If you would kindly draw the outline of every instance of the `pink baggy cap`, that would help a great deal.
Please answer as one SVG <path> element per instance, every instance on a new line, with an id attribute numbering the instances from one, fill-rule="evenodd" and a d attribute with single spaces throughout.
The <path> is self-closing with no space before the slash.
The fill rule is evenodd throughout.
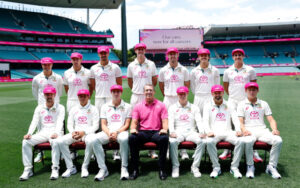
<path id="1" fill-rule="evenodd" d="M 189 89 L 185 86 L 180 86 L 182 87 L 178 87 L 177 90 L 177 94 L 182 93 L 189 93 Z"/>
<path id="2" fill-rule="evenodd" d="M 249 83 L 245 84 L 245 89 L 249 88 L 250 87 L 257 87 L 255 88 L 259 89 L 259 85 L 255 82 L 247 82 Z"/>
<path id="3" fill-rule="evenodd" d="M 111 85 L 110 91 L 114 90 L 118 90 L 122 92 L 123 90 L 122 86 L 120 85 L 113 85 L 112 87 Z"/>
<path id="4" fill-rule="evenodd" d="M 210 55 L 210 53 L 209 49 L 203 48 L 201 49 L 199 49 L 197 53 L 197 55 L 206 54 Z"/>
<path id="5" fill-rule="evenodd" d="M 83 57 L 83 55 L 77 52 L 75 52 L 71 54 L 71 60 L 73 58 L 77 58 L 82 59 Z"/>
<path id="6" fill-rule="evenodd" d="M 104 52 L 109 53 L 109 48 L 106 46 L 100 46 L 99 48 L 98 46 L 97 52 L 99 53 Z"/>
<path id="7" fill-rule="evenodd" d="M 224 92 L 224 90 L 223 86 L 219 85 L 214 85 L 213 87 L 212 85 L 211 92 L 211 93 L 218 92 Z"/>
<path id="8" fill-rule="evenodd" d="M 166 55 L 167 55 L 172 52 L 179 53 L 178 49 L 175 47 L 171 47 L 167 49 Z"/>
<path id="9" fill-rule="evenodd" d="M 243 54 L 244 56 L 245 54 L 245 53 L 243 49 L 235 49 L 232 51 L 232 55 L 233 57 L 234 53 L 239 52 Z"/>
<path id="10" fill-rule="evenodd" d="M 44 94 L 53 93 L 51 94 L 56 94 L 56 89 L 53 87 L 45 87 L 43 91 Z"/>
<path id="11" fill-rule="evenodd" d="M 139 48 L 147 49 L 146 45 L 143 43 L 139 43 L 135 45 L 134 50 L 138 49 Z"/>
<path id="12" fill-rule="evenodd" d="M 52 58 L 48 57 L 45 57 L 41 59 L 41 64 L 53 64 L 53 62 L 54 62 Z"/>
<path id="13" fill-rule="evenodd" d="M 90 96 L 90 94 L 89 90 L 85 89 L 81 89 L 77 92 L 77 96 L 82 95 L 86 95 Z"/>

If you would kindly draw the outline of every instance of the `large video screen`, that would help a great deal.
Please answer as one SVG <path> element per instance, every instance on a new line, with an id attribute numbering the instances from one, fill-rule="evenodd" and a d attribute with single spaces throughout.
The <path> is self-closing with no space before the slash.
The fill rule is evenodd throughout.
<path id="1" fill-rule="evenodd" d="M 152 50 L 157 50 L 166 49 L 170 47 L 177 47 L 178 49 L 185 50 L 195 50 L 201 47 L 201 43 L 203 40 L 203 30 L 199 28 L 200 29 L 143 29 L 139 31 L 139 41 L 146 44 L 147 45 L 147 49 Z"/>

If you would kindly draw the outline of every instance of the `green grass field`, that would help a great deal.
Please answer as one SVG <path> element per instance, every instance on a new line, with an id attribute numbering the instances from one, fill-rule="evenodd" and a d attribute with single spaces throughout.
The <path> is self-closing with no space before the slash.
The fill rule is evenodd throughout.
<path id="1" fill-rule="evenodd" d="M 191 160 L 181 162 L 180 178 L 176 179 L 172 179 L 170 175 L 166 181 L 159 180 L 157 168 L 157 161 L 148 158 L 146 152 L 141 152 L 141 174 L 137 180 L 133 181 L 119 181 L 120 161 L 115 162 L 111 158 L 111 151 L 107 151 L 107 163 L 110 174 L 103 182 L 94 182 L 93 178 L 98 171 L 96 162 L 92 161 L 90 165 L 90 176 L 86 179 L 80 178 L 80 172 L 67 179 L 60 178 L 56 181 L 49 180 L 51 169 L 50 152 L 46 152 L 46 158 L 44 167 L 41 163 L 35 163 L 35 175 L 26 182 L 20 182 L 18 179 L 23 170 L 21 155 L 21 145 L 23 136 L 27 131 L 31 121 L 36 102 L 33 98 L 31 92 L 31 83 L 0 83 L 0 125 L 1 129 L 0 144 L 0 187 L 100 187 L 152 187 L 300 187 L 300 149 L 299 145 L 300 121 L 299 109 L 300 103 L 299 97 L 300 91 L 300 81 L 295 79 L 295 77 L 261 77 L 257 80 L 261 87 L 259 97 L 267 101 L 272 109 L 274 118 L 276 119 L 283 139 L 283 145 L 279 162 L 278 169 L 282 176 L 282 180 L 274 180 L 264 172 L 265 168 L 264 164 L 256 164 L 256 175 L 255 179 L 248 179 L 244 176 L 241 180 L 234 179 L 229 172 L 230 164 L 229 160 L 221 162 L 222 174 L 216 179 L 212 179 L 208 176 L 211 171 L 211 165 L 208 161 L 204 163 L 204 156 L 200 169 L 203 176 L 198 179 L 194 178 L 190 171 Z M 124 79 L 124 89 L 123 99 L 128 102 L 130 98 L 130 91 L 127 85 L 127 81 Z M 80 170 L 83 157 L 83 151 L 79 151 L 79 158 L 76 163 L 77 169 Z M 245 175 L 246 167 L 243 159 L 240 166 L 241 173 Z M 162 96 L 157 87 L 156 97 L 161 100 Z M 62 162 L 60 173 L 64 172 L 65 168 L 64 162 Z M 61 99 L 62 104 L 66 104 L 66 94 Z M 167 164 L 169 176 L 171 173 L 171 164 Z M 191 102 L 194 96 L 189 96 Z M 190 157 L 193 151 L 189 151 Z M 262 158 L 264 153 L 260 151 Z"/>

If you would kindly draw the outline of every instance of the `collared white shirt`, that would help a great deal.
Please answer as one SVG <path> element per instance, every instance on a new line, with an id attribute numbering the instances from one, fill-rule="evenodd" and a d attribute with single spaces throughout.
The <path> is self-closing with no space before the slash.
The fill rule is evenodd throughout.
<path id="1" fill-rule="evenodd" d="M 143 91 L 145 85 L 148 84 L 152 84 L 152 77 L 157 75 L 156 71 L 156 67 L 154 63 L 154 62 L 151 61 L 147 59 L 146 58 L 144 63 L 140 64 L 136 58 L 132 63 L 129 64 L 127 71 L 127 77 L 133 79 L 133 83 L 132 92 L 136 94 L 141 94 L 145 93 Z"/>
<path id="2" fill-rule="evenodd" d="M 61 95 L 62 95 L 63 87 L 63 81 L 61 76 L 57 74 L 52 71 L 52 75 L 47 78 L 44 74 L 43 72 L 42 72 L 34 77 L 32 83 L 32 91 L 33 95 L 37 100 L 39 105 L 41 105 L 45 104 L 46 101 L 43 92 L 44 88 L 50 86 L 55 88 L 56 89 L 56 93 L 55 102 L 58 103 L 59 103 Z"/>
<path id="3" fill-rule="evenodd" d="M 173 69 L 170 65 L 169 63 L 159 70 L 159 75 L 159 79 L 158 77 L 159 82 L 164 82 L 164 94 L 167 96 L 177 96 L 177 95 L 176 91 L 178 87 L 184 86 L 184 82 L 190 80 L 189 77 L 189 73 L 187 69 L 179 63 L 177 67 Z"/>
<path id="4" fill-rule="evenodd" d="M 131 112 L 132 114 L 132 109 L 131 105 L 127 103 L 122 100 L 119 106 L 115 107 L 112 103 L 112 101 L 109 102 L 102 106 L 101 111 L 101 116 L 100 114 L 101 119 L 106 119 L 107 121 L 107 126 L 110 132 L 114 132 L 121 128 L 124 124 L 126 119 L 132 117 Z"/>
<path id="5" fill-rule="evenodd" d="M 99 113 L 97 108 L 88 102 L 85 106 L 81 106 L 80 104 L 72 108 L 69 114 L 68 119 L 68 123 L 67 127 L 69 132 L 71 133 L 75 131 L 84 131 L 86 135 L 88 134 L 95 133 L 99 128 Z"/>
<path id="6" fill-rule="evenodd" d="M 32 135 L 37 128 L 39 132 L 47 132 L 51 134 L 61 134 L 63 130 L 63 124 L 65 116 L 65 109 L 63 105 L 56 103 L 49 109 L 46 107 L 46 103 L 42 104 L 44 105 L 38 105 L 35 109 L 33 117 L 27 134 L 28 134 Z"/>
<path id="7" fill-rule="evenodd" d="M 197 132 L 204 133 L 204 128 L 202 124 L 201 123 L 201 116 L 199 108 L 195 105 L 188 102 L 186 106 L 183 106 L 178 102 L 174 104 L 168 109 L 168 121 L 169 131 L 170 133 L 174 132 L 179 133 L 183 133 L 183 134 L 191 132 Z M 198 127 L 198 132 L 197 130 Z"/>
<path id="8" fill-rule="evenodd" d="M 251 81 L 252 80 L 256 80 L 256 74 L 254 68 L 253 68 L 250 66 L 243 64 L 242 68 L 239 70 L 238 70 L 233 66 L 235 65 L 230 66 L 229 68 L 224 71 L 223 82 L 228 82 L 229 84 L 229 97 L 236 100 L 240 101 L 245 99 L 246 98 L 245 87 L 244 89 L 245 84 Z"/>
<path id="9" fill-rule="evenodd" d="M 266 126 L 264 120 L 264 116 L 267 116 L 272 115 L 272 112 L 267 102 L 257 99 L 256 103 L 254 105 L 246 98 L 245 100 L 241 101 L 238 105 L 237 112 L 239 117 L 244 117 L 244 123 L 246 128 L 250 127 L 253 128 L 255 127 L 266 128 Z"/>
<path id="10" fill-rule="evenodd" d="M 107 65 L 103 66 L 100 63 L 100 62 L 92 66 L 90 70 L 90 78 L 96 79 L 95 80 L 96 86 L 95 90 L 96 90 L 95 96 L 96 98 L 100 98 L 111 97 L 110 88 L 112 85 L 116 85 L 116 78 L 121 77 L 122 77 L 122 73 L 120 67 L 116 64 L 112 63 L 109 61 Z"/>
<path id="11" fill-rule="evenodd" d="M 211 94 L 211 87 L 215 85 L 219 85 L 220 83 L 220 75 L 219 70 L 215 67 L 209 64 L 207 68 L 206 69 L 202 69 L 200 66 L 200 65 L 193 69 L 190 74 L 191 85 L 191 89 L 194 94 Z"/>
<path id="12" fill-rule="evenodd" d="M 77 93 L 80 89 L 89 89 L 90 79 L 89 81 L 90 75 L 90 70 L 87 69 L 82 66 L 81 65 L 81 69 L 77 72 L 76 73 L 73 67 L 72 67 L 65 71 L 64 74 L 63 80 L 63 84 L 68 86 L 69 87 L 67 95 L 68 95 L 68 99 L 74 100 L 78 100 Z"/>

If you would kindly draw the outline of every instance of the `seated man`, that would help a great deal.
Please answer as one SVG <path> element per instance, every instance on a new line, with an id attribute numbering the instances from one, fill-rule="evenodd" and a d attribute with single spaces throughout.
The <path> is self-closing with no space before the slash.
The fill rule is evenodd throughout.
<path id="1" fill-rule="evenodd" d="M 244 135 L 246 158 L 247 168 L 246 177 L 250 178 L 254 178 L 254 172 L 255 170 L 252 155 L 253 157 L 253 146 L 256 140 L 268 143 L 272 146 L 270 153 L 270 158 L 269 163 L 266 169 L 266 173 L 270 174 L 274 179 L 280 179 L 281 177 L 276 168 L 278 163 L 279 156 L 282 145 L 282 138 L 278 135 L 281 135 L 277 128 L 277 124 L 273 117 L 272 118 L 272 113 L 268 103 L 264 101 L 257 98 L 257 95 L 259 91 L 259 85 L 254 82 L 250 82 L 245 85 L 245 87 L 247 98 L 239 103 L 238 108 L 238 114 L 240 121 L 241 125 L 241 129 Z M 264 115 L 269 122 L 272 132 L 267 128 L 264 122 Z"/>
<path id="2" fill-rule="evenodd" d="M 239 125 L 235 125 L 235 131 L 232 130 L 231 125 L 231 119 L 234 114 L 230 112 L 227 102 L 223 98 L 224 92 L 224 88 L 220 85 L 214 85 L 211 90 L 213 98 L 213 102 L 207 103 L 204 107 L 203 116 L 203 120 L 206 134 L 207 134 L 206 142 L 209 155 L 213 165 L 213 170 L 209 176 L 213 178 L 217 178 L 220 173 L 221 175 L 221 169 L 218 160 L 217 150 L 216 145 L 219 142 L 223 140 L 229 142 L 234 145 L 235 145 L 234 152 L 233 160 L 232 160 L 230 172 L 233 174 L 234 178 L 242 178 L 242 176 L 238 169 L 242 154 L 243 154 L 243 143 L 239 137 L 242 135 L 240 129 Z"/>
<path id="3" fill-rule="evenodd" d="M 179 171 L 178 150 L 178 146 L 181 142 L 185 141 L 189 141 L 194 142 L 197 146 L 194 156 L 194 161 L 191 167 L 191 171 L 195 177 L 201 177 L 201 173 L 199 171 L 199 167 L 204 149 L 205 145 L 201 138 L 205 137 L 203 128 L 201 124 L 201 116 L 199 108 L 195 105 L 188 102 L 188 97 L 189 89 L 184 86 L 177 88 L 177 93 L 179 100 L 176 104 L 174 104 L 169 108 L 168 113 L 169 116 L 168 121 L 170 136 L 169 140 L 170 142 L 170 154 L 172 162 L 172 178 L 179 178 Z M 198 129 L 200 133 L 197 132 L 197 127 Z"/>
<path id="4" fill-rule="evenodd" d="M 88 177 L 88 170 L 87 170 L 92 153 L 92 149 L 88 144 L 91 138 L 92 138 L 91 134 L 95 133 L 99 128 L 99 114 L 98 109 L 94 106 L 90 104 L 89 99 L 90 95 L 89 90 L 85 89 L 80 89 L 77 94 L 80 104 L 72 108 L 69 114 L 68 118 L 68 122 L 67 126 L 69 133 L 55 140 L 52 145 L 52 153 L 53 157 L 52 164 L 53 165 L 50 180 L 56 180 L 59 176 L 59 165 L 60 153 L 61 153 L 65 161 L 67 169 L 62 175 L 63 179 L 69 177 L 77 172 L 76 168 L 73 164 L 69 148 L 69 145 L 76 142 L 83 141 L 85 142 L 87 146 L 85 150 L 85 154 L 84 161 L 82 166 L 82 170 L 81 177 Z"/>
<path id="5" fill-rule="evenodd" d="M 56 88 L 51 87 L 46 87 L 43 91 L 46 102 L 42 105 L 38 105 L 35 110 L 34 115 L 27 134 L 24 137 L 22 145 L 22 156 L 24 167 L 24 173 L 19 177 L 20 181 L 24 181 L 28 179 L 33 176 L 32 167 L 32 146 L 49 141 L 52 146 L 54 140 L 63 134 L 63 123 L 65 115 L 65 109 L 62 105 L 55 103 Z M 37 133 L 33 134 L 37 127 L 39 129 Z M 53 151 L 52 154 L 53 157 Z"/>
<path id="6" fill-rule="evenodd" d="M 92 145 L 97 161 L 99 169 L 100 167 L 99 173 L 95 177 L 95 181 L 102 181 L 109 174 L 107 168 L 105 164 L 105 154 L 102 145 L 108 144 L 110 142 L 118 142 L 120 145 L 120 151 L 122 163 L 121 166 L 121 180 L 128 180 L 129 176 L 127 168 L 128 166 L 128 158 L 129 152 L 128 139 L 129 135 L 128 130 L 130 124 L 131 118 L 131 105 L 130 105 L 122 100 L 121 97 L 123 89 L 121 85 L 113 85 L 110 89 L 112 97 L 112 101 L 109 102 L 102 106 L 101 111 L 101 122 L 102 132 L 95 134 L 90 144 Z"/>
<path id="7" fill-rule="evenodd" d="M 132 121 L 130 130 L 131 134 L 129 138 L 129 142 L 131 157 L 131 164 L 133 168 L 133 172 L 130 176 L 130 179 L 135 179 L 138 177 L 139 173 L 138 167 L 139 163 L 139 152 L 140 148 L 144 143 L 149 142 L 154 142 L 158 145 L 159 149 L 159 176 L 161 180 L 165 180 L 167 177 L 165 166 L 166 162 L 166 156 L 168 148 L 168 143 L 169 141 L 167 133 L 168 129 L 168 115 L 166 105 L 154 98 L 155 91 L 153 85 L 147 84 L 144 87 L 145 100 L 137 104 L 134 108 L 132 114 Z"/>

